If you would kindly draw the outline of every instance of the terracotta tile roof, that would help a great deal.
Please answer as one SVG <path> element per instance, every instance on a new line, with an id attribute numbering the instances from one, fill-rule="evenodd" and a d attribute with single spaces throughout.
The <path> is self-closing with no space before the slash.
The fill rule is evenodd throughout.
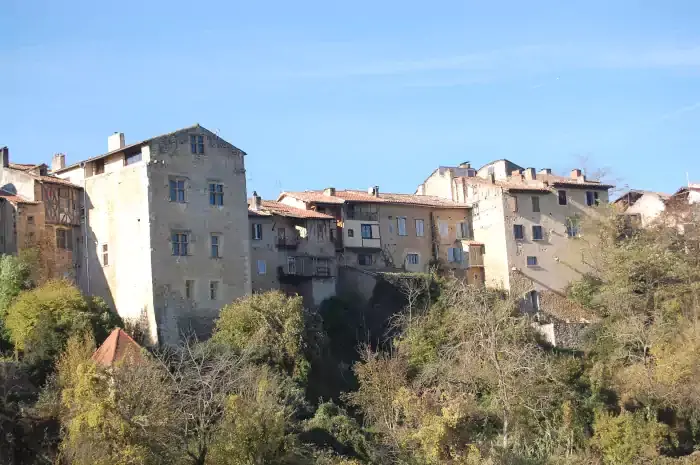
<path id="1" fill-rule="evenodd" d="M 120 328 L 116 328 L 110 334 L 99 348 L 92 355 L 92 360 L 105 366 L 111 366 L 115 363 L 126 359 L 137 363 L 143 360 L 141 353 L 141 346 L 137 343 L 125 332 Z"/>
<path id="2" fill-rule="evenodd" d="M 40 182 L 44 182 L 69 186 L 77 188 L 82 189 L 82 187 L 78 185 L 74 184 L 68 180 L 60 178 L 50 175 L 40 175 L 30 171 L 32 169 L 42 165 L 37 165 L 21 164 L 9 163 L 9 169 L 20 171 L 29 176 Z"/>
<path id="3" fill-rule="evenodd" d="M 37 201 L 32 201 L 25 198 L 19 195 L 8 192 L 4 190 L 0 189 L 0 197 L 14 204 L 31 204 L 35 205 L 41 203 Z"/>
<path id="4" fill-rule="evenodd" d="M 308 210 L 297 208 L 275 201 L 271 201 L 263 200 L 261 203 L 261 210 L 251 210 L 249 200 L 249 214 L 253 213 L 253 215 L 262 216 L 278 215 L 280 216 L 304 219 L 317 219 L 334 220 L 334 217 L 312 210 Z"/>
<path id="5" fill-rule="evenodd" d="M 459 177 L 460 180 L 467 184 L 477 184 L 487 186 L 500 187 L 509 191 L 540 192 L 551 192 L 551 188 L 545 185 L 541 181 L 537 181 L 526 184 L 522 182 L 512 181 L 497 181 L 491 182 L 490 180 L 479 177 Z"/>
<path id="6" fill-rule="evenodd" d="M 462 204 L 438 197 L 433 196 L 410 194 L 380 193 L 376 196 L 360 190 L 337 190 L 334 196 L 325 195 L 322 191 L 285 192 L 280 195 L 281 198 L 286 195 L 296 198 L 305 202 L 314 203 L 339 204 L 347 202 L 378 203 L 383 204 L 410 205 L 429 207 L 448 208 L 468 208 L 467 204 Z"/>

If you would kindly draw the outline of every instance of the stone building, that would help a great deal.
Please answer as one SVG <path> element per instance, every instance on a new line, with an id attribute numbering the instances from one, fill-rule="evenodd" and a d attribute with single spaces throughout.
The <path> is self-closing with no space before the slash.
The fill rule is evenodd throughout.
<path id="1" fill-rule="evenodd" d="M 484 245 L 473 239 L 470 208 L 466 205 L 443 198 L 405 194 L 381 193 L 376 185 L 367 191 L 326 189 L 322 191 L 283 192 L 277 201 L 305 210 L 312 210 L 329 215 L 335 219 L 335 226 L 331 232 L 337 253 L 339 266 L 375 271 L 393 271 L 428 272 L 433 265 L 467 279 L 471 283 L 481 284 L 484 280 Z"/>
<path id="2" fill-rule="evenodd" d="M 639 190 L 631 190 L 624 193 L 616 199 L 613 203 L 620 212 L 634 218 L 642 227 L 646 227 L 655 221 L 664 211 L 666 207 L 666 202 L 670 199 L 671 195 L 658 192 Z"/>
<path id="3" fill-rule="evenodd" d="M 252 279 L 252 292 L 261 292 L 272 289 L 281 289 L 291 294 L 298 294 L 302 296 L 307 307 L 315 308 L 325 299 L 334 295 L 336 290 L 337 265 L 335 253 L 335 239 L 332 235 L 335 227 L 334 217 L 316 211 L 300 209 L 275 201 L 264 201 L 254 192 L 248 208 L 250 224 Z"/>
<path id="4" fill-rule="evenodd" d="M 41 266 L 46 278 L 68 278 L 80 284 L 84 281 L 81 224 L 82 219 L 83 192 L 81 187 L 63 179 L 48 174 L 48 167 L 44 164 L 19 164 L 10 162 L 8 147 L 2 147 L 0 153 L 0 253 L 15 254 L 24 249 L 37 248 L 41 251 Z"/>
<path id="5" fill-rule="evenodd" d="M 137 320 L 147 327 L 150 343 L 175 343 L 183 333 L 193 332 L 203 337 L 209 333 L 221 307 L 235 299 L 251 292 L 250 265 L 250 248 L 247 212 L 244 152 L 200 125 L 196 125 L 170 133 L 127 145 L 123 133 L 116 133 L 108 138 L 107 152 L 66 166 L 64 157 L 54 159 L 52 174 L 83 188 L 86 222 L 83 260 L 86 279 L 82 287 L 86 293 L 103 297 L 125 319 Z"/>
<path id="6" fill-rule="evenodd" d="M 536 172 L 534 168 L 524 168 L 508 160 L 497 160 L 475 170 L 467 163 L 454 167 L 438 167 L 418 188 L 416 194 L 436 196 L 467 204 L 472 207 L 474 238 L 485 244 L 486 250 L 484 261 L 487 285 L 509 289 L 514 274 L 524 277 L 533 284 L 529 298 L 532 306 L 539 309 L 539 293 L 548 290 L 560 292 L 571 282 L 589 270 L 582 257 L 581 222 L 586 215 L 595 214 L 597 206 L 608 202 L 608 191 L 612 186 L 587 179 L 579 169 L 572 170 L 569 177 L 554 175 L 548 168 Z"/>

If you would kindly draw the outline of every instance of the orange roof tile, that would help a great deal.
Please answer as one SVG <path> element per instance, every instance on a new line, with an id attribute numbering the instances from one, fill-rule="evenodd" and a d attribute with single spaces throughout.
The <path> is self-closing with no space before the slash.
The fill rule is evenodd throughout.
<path id="1" fill-rule="evenodd" d="M 252 210 L 249 205 L 249 214 L 260 216 L 276 215 L 295 218 L 306 219 L 318 219 L 333 220 L 334 217 L 312 210 L 307 210 L 294 207 L 275 201 L 271 201 L 263 200 L 261 203 L 261 210 Z"/>
<path id="2" fill-rule="evenodd" d="M 104 366 L 111 366 L 115 363 L 127 359 L 133 362 L 139 362 L 143 360 L 141 354 L 141 346 L 137 343 L 125 332 L 120 328 L 116 328 L 110 334 L 99 348 L 92 355 L 92 360 Z"/>
<path id="3" fill-rule="evenodd" d="M 18 164 L 10 163 L 8 168 L 24 172 L 24 174 L 28 175 L 40 182 L 44 182 L 57 184 L 69 186 L 77 188 L 82 189 L 82 187 L 78 185 L 72 183 L 68 180 L 60 178 L 50 175 L 39 175 L 32 172 L 30 170 L 41 165 Z"/>
<path id="4" fill-rule="evenodd" d="M 4 190 L 0 189 L 0 198 L 3 198 L 8 201 L 14 204 L 33 204 L 35 205 L 41 203 L 37 201 L 32 201 L 25 198 L 19 195 L 8 192 Z"/>
<path id="5" fill-rule="evenodd" d="M 467 204 L 462 204 L 438 197 L 434 196 L 407 194 L 385 193 L 380 193 L 376 196 L 366 192 L 358 190 L 337 190 L 334 196 L 325 195 L 322 191 L 284 192 L 280 196 L 288 195 L 303 201 L 313 203 L 330 203 L 341 204 L 347 202 L 377 203 L 444 208 L 468 208 Z"/>

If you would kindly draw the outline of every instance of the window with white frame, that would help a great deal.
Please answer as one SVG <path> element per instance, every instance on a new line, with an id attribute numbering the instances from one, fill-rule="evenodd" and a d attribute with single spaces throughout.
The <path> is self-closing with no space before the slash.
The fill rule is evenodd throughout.
<path id="1" fill-rule="evenodd" d="M 210 258 L 221 258 L 220 251 L 220 245 L 221 235 L 214 233 L 210 234 Z"/>
<path id="2" fill-rule="evenodd" d="M 398 235 L 401 236 L 406 236 L 407 234 L 406 221 L 406 217 L 397 217 L 397 223 Z"/>
<path id="3" fill-rule="evenodd" d="M 219 296 L 219 281 L 210 281 L 210 295 L 209 293 L 210 300 L 218 300 Z"/>
<path id="4" fill-rule="evenodd" d="M 189 236 L 187 232 L 172 232 L 171 235 L 172 255 L 177 256 L 187 256 L 188 252 Z"/>
<path id="5" fill-rule="evenodd" d="M 265 275 L 266 273 L 266 264 L 265 260 L 257 260 L 257 271 L 258 275 Z"/>
<path id="6" fill-rule="evenodd" d="M 416 253 L 408 253 L 406 256 L 406 264 L 411 265 L 418 265 L 419 263 L 419 255 Z"/>
<path id="7" fill-rule="evenodd" d="M 416 236 L 419 237 L 424 237 L 424 220 L 422 219 L 416 219 L 415 222 Z"/>

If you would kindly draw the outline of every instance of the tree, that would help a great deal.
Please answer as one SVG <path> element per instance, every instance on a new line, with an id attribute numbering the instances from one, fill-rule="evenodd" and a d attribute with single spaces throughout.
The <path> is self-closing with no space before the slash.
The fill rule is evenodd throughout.
<path id="1" fill-rule="evenodd" d="M 231 348 L 239 353 L 245 351 L 255 360 L 273 364 L 300 380 L 305 381 L 310 365 L 307 354 L 314 348 L 308 343 L 312 333 L 306 331 L 307 316 L 300 296 L 288 297 L 280 291 L 271 291 L 261 294 L 254 294 L 237 300 L 223 308 L 216 324 L 213 341 Z"/>
<path id="2" fill-rule="evenodd" d="M 0 351 L 9 348 L 9 339 L 4 326 L 4 322 L 7 316 L 7 312 L 12 303 L 22 290 L 28 289 L 31 285 L 30 279 L 30 269 L 27 263 L 14 256 L 8 255 L 0 255 Z"/>
<path id="3" fill-rule="evenodd" d="M 66 342 L 71 335 L 89 332 L 100 342 L 108 335 L 109 331 L 121 323 L 120 318 L 106 307 L 102 300 L 90 298 L 85 298 L 75 286 L 65 280 L 50 281 L 39 287 L 20 294 L 8 309 L 5 323 L 15 350 L 22 353 L 25 361 L 35 365 L 40 365 L 47 370 L 51 363 L 62 351 Z"/>

